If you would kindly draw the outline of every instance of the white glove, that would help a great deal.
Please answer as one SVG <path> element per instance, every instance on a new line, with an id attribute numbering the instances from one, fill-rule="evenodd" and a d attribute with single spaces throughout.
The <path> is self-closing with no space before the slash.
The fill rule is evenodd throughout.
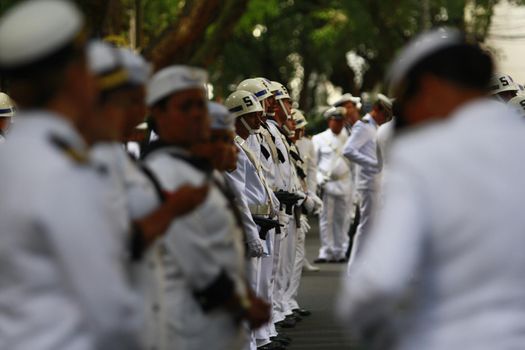
<path id="1" fill-rule="evenodd" d="M 307 212 L 308 213 L 312 213 L 316 206 L 316 204 L 313 198 L 309 195 L 308 195 L 304 201 L 303 205 Z"/>
<path id="2" fill-rule="evenodd" d="M 311 228 L 311 226 L 309 225 L 307 217 L 304 215 L 302 215 L 300 219 L 300 228 L 302 231 L 302 232 L 306 234 Z"/>
<path id="3" fill-rule="evenodd" d="M 280 238 L 283 239 L 287 237 L 288 231 L 288 226 L 290 219 L 290 217 L 284 212 L 286 211 L 280 210 L 278 216 L 278 220 L 281 226 L 281 231 Z"/>
<path id="4" fill-rule="evenodd" d="M 295 194 L 300 197 L 302 198 L 298 200 L 296 204 L 296 206 L 300 206 L 304 203 L 307 198 L 307 195 L 302 191 L 297 191 Z"/>
<path id="5" fill-rule="evenodd" d="M 315 203 L 314 210 L 313 208 L 313 212 L 315 215 L 319 215 L 322 213 L 323 209 L 323 203 L 321 199 L 316 195 L 314 194 L 315 195 L 310 195 L 312 199 Z"/>
<path id="6" fill-rule="evenodd" d="M 264 249 L 262 244 L 261 239 L 257 238 L 246 242 L 248 243 L 247 244 L 247 252 L 249 257 L 253 258 L 262 257 L 264 253 Z"/>

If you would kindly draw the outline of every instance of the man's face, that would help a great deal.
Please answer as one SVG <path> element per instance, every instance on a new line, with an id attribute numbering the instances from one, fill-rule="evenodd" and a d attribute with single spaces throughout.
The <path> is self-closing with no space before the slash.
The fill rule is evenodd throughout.
<path id="1" fill-rule="evenodd" d="M 171 96 L 164 107 L 158 106 L 153 109 L 153 116 L 157 125 L 157 129 L 159 137 L 162 141 L 183 146 L 189 146 L 205 142 L 210 138 L 210 124 L 207 107 L 205 92 L 200 89 L 190 89 L 185 91 L 177 92 Z"/>
<path id="2" fill-rule="evenodd" d="M 124 132 L 124 137 L 126 138 L 131 137 L 135 129 L 135 127 L 144 121 L 147 111 L 145 103 L 145 90 L 144 86 L 137 86 L 126 90 L 126 94 L 129 101 L 128 104 L 126 114 L 126 120 Z"/>
<path id="3" fill-rule="evenodd" d="M 9 117 L 0 117 L 0 134 L 1 134 L 5 135 L 7 132 L 10 126 L 11 122 L 11 118 Z"/>
<path id="4" fill-rule="evenodd" d="M 237 158 L 236 157 L 237 153 L 232 153 L 232 146 L 236 149 L 234 142 L 234 133 L 230 130 L 211 130 L 211 136 L 209 140 L 200 144 L 196 144 L 191 147 L 191 153 L 196 156 L 207 159 L 212 164 L 213 168 L 219 171 L 226 171 L 236 167 Z"/>
<path id="5" fill-rule="evenodd" d="M 260 128 L 262 123 L 261 119 L 262 115 L 262 112 L 252 112 L 239 117 L 244 119 L 246 123 L 250 126 L 251 129 L 256 130 Z"/>
<path id="6" fill-rule="evenodd" d="M 276 101 L 274 96 L 273 95 L 263 100 L 263 107 L 265 111 L 265 114 L 269 114 L 274 113 Z"/>
<path id="7" fill-rule="evenodd" d="M 296 127 L 295 132 L 294 141 L 300 140 L 300 139 L 304 137 L 305 131 L 305 130 L 306 129 L 302 128 L 297 129 Z"/>
<path id="8" fill-rule="evenodd" d="M 279 101 L 283 102 L 281 104 L 278 100 L 275 104 L 275 116 L 276 120 L 280 125 L 284 124 L 289 115 L 291 115 L 292 103 L 290 99 L 283 99 Z"/>
<path id="9" fill-rule="evenodd" d="M 328 122 L 328 125 L 330 129 L 334 134 L 339 135 L 341 132 L 344 126 L 344 119 L 334 118 L 330 118 Z"/>
<path id="10" fill-rule="evenodd" d="M 351 126 L 356 123 L 359 119 L 359 111 L 354 103 L 350 101 L 349 101 L 342 105 L 346 110 L 345 123 L 345 124 Z"/>

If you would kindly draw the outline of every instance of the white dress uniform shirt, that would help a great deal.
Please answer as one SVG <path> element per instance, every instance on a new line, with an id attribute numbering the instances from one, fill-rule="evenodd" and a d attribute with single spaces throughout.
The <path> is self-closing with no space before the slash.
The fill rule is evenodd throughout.
<path id="1" fill-rule="evenodd" d="M 520 160 L 525 146 L 525 125 L 521 116 L 501 103 L 481 99 L 460 107 L 447 121 L 430 123 L 401 135 L 394 141 L 384 207 L 349 277 L 340 298 L 339 312 L 354 329 L 376 323 L 380 319 L 394 321 L 398 341 L 389 348 L 402 350 L 439 349 L 459 349 L 498 350 L 521 349 L 525 343 L 525 271 L 523 201 L 525 197 L 525 164 Z"/>
<path id="2" fill-rule="evenodd" d="M 243 334 L 240 324 L 235 323 L 232 315 L 220 307 L 205 312 L 194 295 L 195 292 L 209 291 L 210 287 L 215 285 L 220 289 L 227 283 L 232 283 L 236 294 L 246 298 L 246 269 L 244 255 L 243 234 L 230 208 L 230 204 L 217 186 L 212 183 L 207 198 L 197 209 L 181 218 L 174 220 L 167 233 L 159 243 L 159 247 L 163 265 L 167 326 L 167 343 L 170 347 L 183 350 L 196 349 L 241 349 L 243 342 Z M 164 147 L 149 154 L 145 160 L 146 164 L 157 177 L 163 189 L 170 191 L 175 191 L 184 184 L 199 186 L 212 179 L 203 172 L 177 157 L 189 157 L 188 153 L 180 148 L 172 147 Z"/>
<path id="3" fill-rule="evenodd" d="M 277 190 L 282 190 L 286 191 L 293 192 L 292 173 L 292 167 L 289 156 L 289 153 L 285 143 L 284 137 L 279 130 L 276 122 L 272 120 L 267 120 L 268 130 L 275 140 L 275 145 L 278 150 L 283 157 L 284 161 L 279 162 L 276 166 L 276 175 L 278 172 L 279 176 L 276 180 L 276 185 Z"/>
<path id="4" fill-rule="evenodd" d="M 343 154 L 351 161 L 358 164 L 357 171 L 358 169 L 356 188 L 358 190 L 373 190 L 377 189 L 379 178 L 377 174 L 381 171 L 377 156 L 377 146 L 376 139 L 378 126 L 374 119 L 368 113 L 359 121 L 354 124 L 352 128 L 351 134 L 343 149 Z"/>
<path id="5" fill-rule="evenodd" d="M 383 124 L 378 128 L 377 133 L 377 143 L 379 152 L 381 152 L 382 169 L 379 175 L 380 180 L 379 181 L 380 189 L 383 188 L 385 180 L 387 176 L 389 161 L 389 150 L 392 139 L 394 135 L 394 121 L 393 119 Z"/>
<path id="6" fill-rule="evenodd" d="M 306 137 L 297 140 L 296 145 L 299 150 L 304 163 L 304 168 L 306 176 L 306 185 L 308 193 L 314 194 L 315 195 L 317 191 L 317 161 L 316 156 L 315 147 L 312 140 Z"/>
<path id="7" fill-rule="evenodd" d="M 256 213 L 260 210 L 266 207 L 269 213 L 264 215 L 265 210 L 260 211 L 257 215 L 268 217 L 275 211 L 272 207 L 271 198 L 269 202 L 268 192 L 265 187 L 255 167 L 250 160 L 241 146 L 237 145 L 239 150 L 236 170 L 224 175 L 237 195 L 238 200 L 241 204 L 240 208 L 243 213 L 243 221 L 245 225 L 247 236 L 247 241 L 259 239 L 259 230 L 252 218 L 252 212 Z M 266 254 L 271 250 L 271 242 L 267 241 L 264 245 Z"/>
<path id="8" fill-rule="evenodd" d="M 338 135 L 334 134 L 329 128 L 323 132 L 312 137 L 316 154 L 317 166 L 317 183 L 325 183 L 324 187 L 325 193 L 336 196 L 344 196 L 352 190 L 350 167 L 349 162 L 342 156 L 343 148 L 347 140 L 347 134 L 343 131 Z"/>
<path id="9" fill-rule="evenodd" d="M 127 282 L 123 263 L 125 245 L 121 238 L 125 235 L 105 208 L 104 192 L 108 191 L 107 182 L 86 160 L 87 151 L 81 138 L 68 122 L 55 114 L 43 111 L 35 111 L 21 116 L 11 134 L 9 142 L 3 145 L 0 151 L 1 166 L 0 176 L 6 185 L 0 188 L 0 230 L 1 234 L 0 255 L 0 308 L 0 342 L 2 348 L 13 350 L 21 349 L 44 349 L 91 350 L 125 348 L 138 349 L 137 335 L 140 328 L 139 303 Z"/>

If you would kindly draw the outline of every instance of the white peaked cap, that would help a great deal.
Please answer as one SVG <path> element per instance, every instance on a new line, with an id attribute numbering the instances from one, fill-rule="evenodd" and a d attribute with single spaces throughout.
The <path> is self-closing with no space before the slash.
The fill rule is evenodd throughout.
<path id="1" fill-rule="evenodd" d="M 209 101 L 208 104 L 208 109 L 210 117 L 211 123 L 211 129 L 220 130 L 230 130 L 235 132 L 235 116 L 224 106 L 218 103 Z"/>
<path id="2" fill-rule="evenodd" d="M 402 50 L 397 56 L 390 68 L 387 75 L 387 79 L 391 93 L 396 90 L 404 80 L 411 69 L 424 59 L 446 48 L 462 44 L 464 42 L 462 34 L 458 30 L 450 28 L 440 28 L 428 31 L 421 34 L 414 39 L 406 46 Z"/>
<path id="3" fill-rule="evenodd" d="M 393 107 L 393 103 L 394 99 L 392 99 L 382 94 L 378 93 L 376 97 L 378 102 L 383 106 L 389 111 L 392 112 Z"/>
<path id="4" fill-rule="evenodd" d="M 117 49 L 107 43 L 100 40 L 94 40 L 88 43 L 87 48 L 88 65 L 90 70 L 97 79 L 98 87 L 102 90 L 111 90 L 126 85 L 129 81 L 127 70 L 124 69 Z"/>
<path id="5" fill-rule="evenodd" d="M 152 65 L 148 62 L 140 55 L 127 48 L 120 48 L 118 49 L 124 68 L 127 69 L 129 82 L 136 85 L 145 85 L 148 81 L 151 75 L 152 71 Z"/>
<path id="6" fill-rule="evenodd" d="M 206 92 L 206 86 L 208 78 L 208 73 L 204 70 L 199 68 L 181 65 L 174 65 L 165 68 L 155 73 L 149 82 L 147 88 L 147 93 L 146 102 L 148 106 L 152 106 L 157 102 L 174 93 L 186 90 L 195 89 L 201 89 Z"/>
<path id="7" fill-rule="evenodd" d="M 14 68 L 35 62 L 57 52 L 75 39 L 83 27 L 84 19 L 80 11 L 72 2 L 64 0 L 29 0 L 12 7 L 0 20 L 0 66 L 7 69 Z"/>
<path id="8" fill-rule="evenodd" d="M 344 93 L 339 99 L 333 103 L 333 106 L 340 106 L 345 103 L 350 102 L 357 106 L 360 105 L 361 101 L 361 98 L 359 97 L 354 97 L 352 94 L 348 93 Z"/>
<path id="9" fill-rule="evenodd" d="M 323 113 L 324 118 L 327 119 L 333 118 L 342 119 L 345 117 L 346 113 L 346 108 L 342 107 L 331 107 Z"/>

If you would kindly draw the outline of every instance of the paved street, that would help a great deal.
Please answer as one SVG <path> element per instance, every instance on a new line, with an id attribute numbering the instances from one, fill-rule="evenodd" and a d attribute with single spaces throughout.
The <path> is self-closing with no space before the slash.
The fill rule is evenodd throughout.
<path id="1" fill-rule="evenodd" d="M 312 311 L 312 315 L 303 319 L 295 329 L 285 331 L 293 338 L 293 344 L 287 349 L 292 350 L 342 350 L 349 349 L 354 350 L 359 348 L 345 339 L 343 330 L 334 319 L 333 312 L 336 292 L 339 287 L 339 282 L 342 271 L 346 268 L 346 264 L 323 264 L 317 265 L 323 269 L 319 272 L 305 272 L 303 275 L 299 301 L 302 306 Z M 316 258 L 319 244 L 317 225 L 312 219 L 312 229 L 307 238 L 307 255 L 311 263 Z"/>

